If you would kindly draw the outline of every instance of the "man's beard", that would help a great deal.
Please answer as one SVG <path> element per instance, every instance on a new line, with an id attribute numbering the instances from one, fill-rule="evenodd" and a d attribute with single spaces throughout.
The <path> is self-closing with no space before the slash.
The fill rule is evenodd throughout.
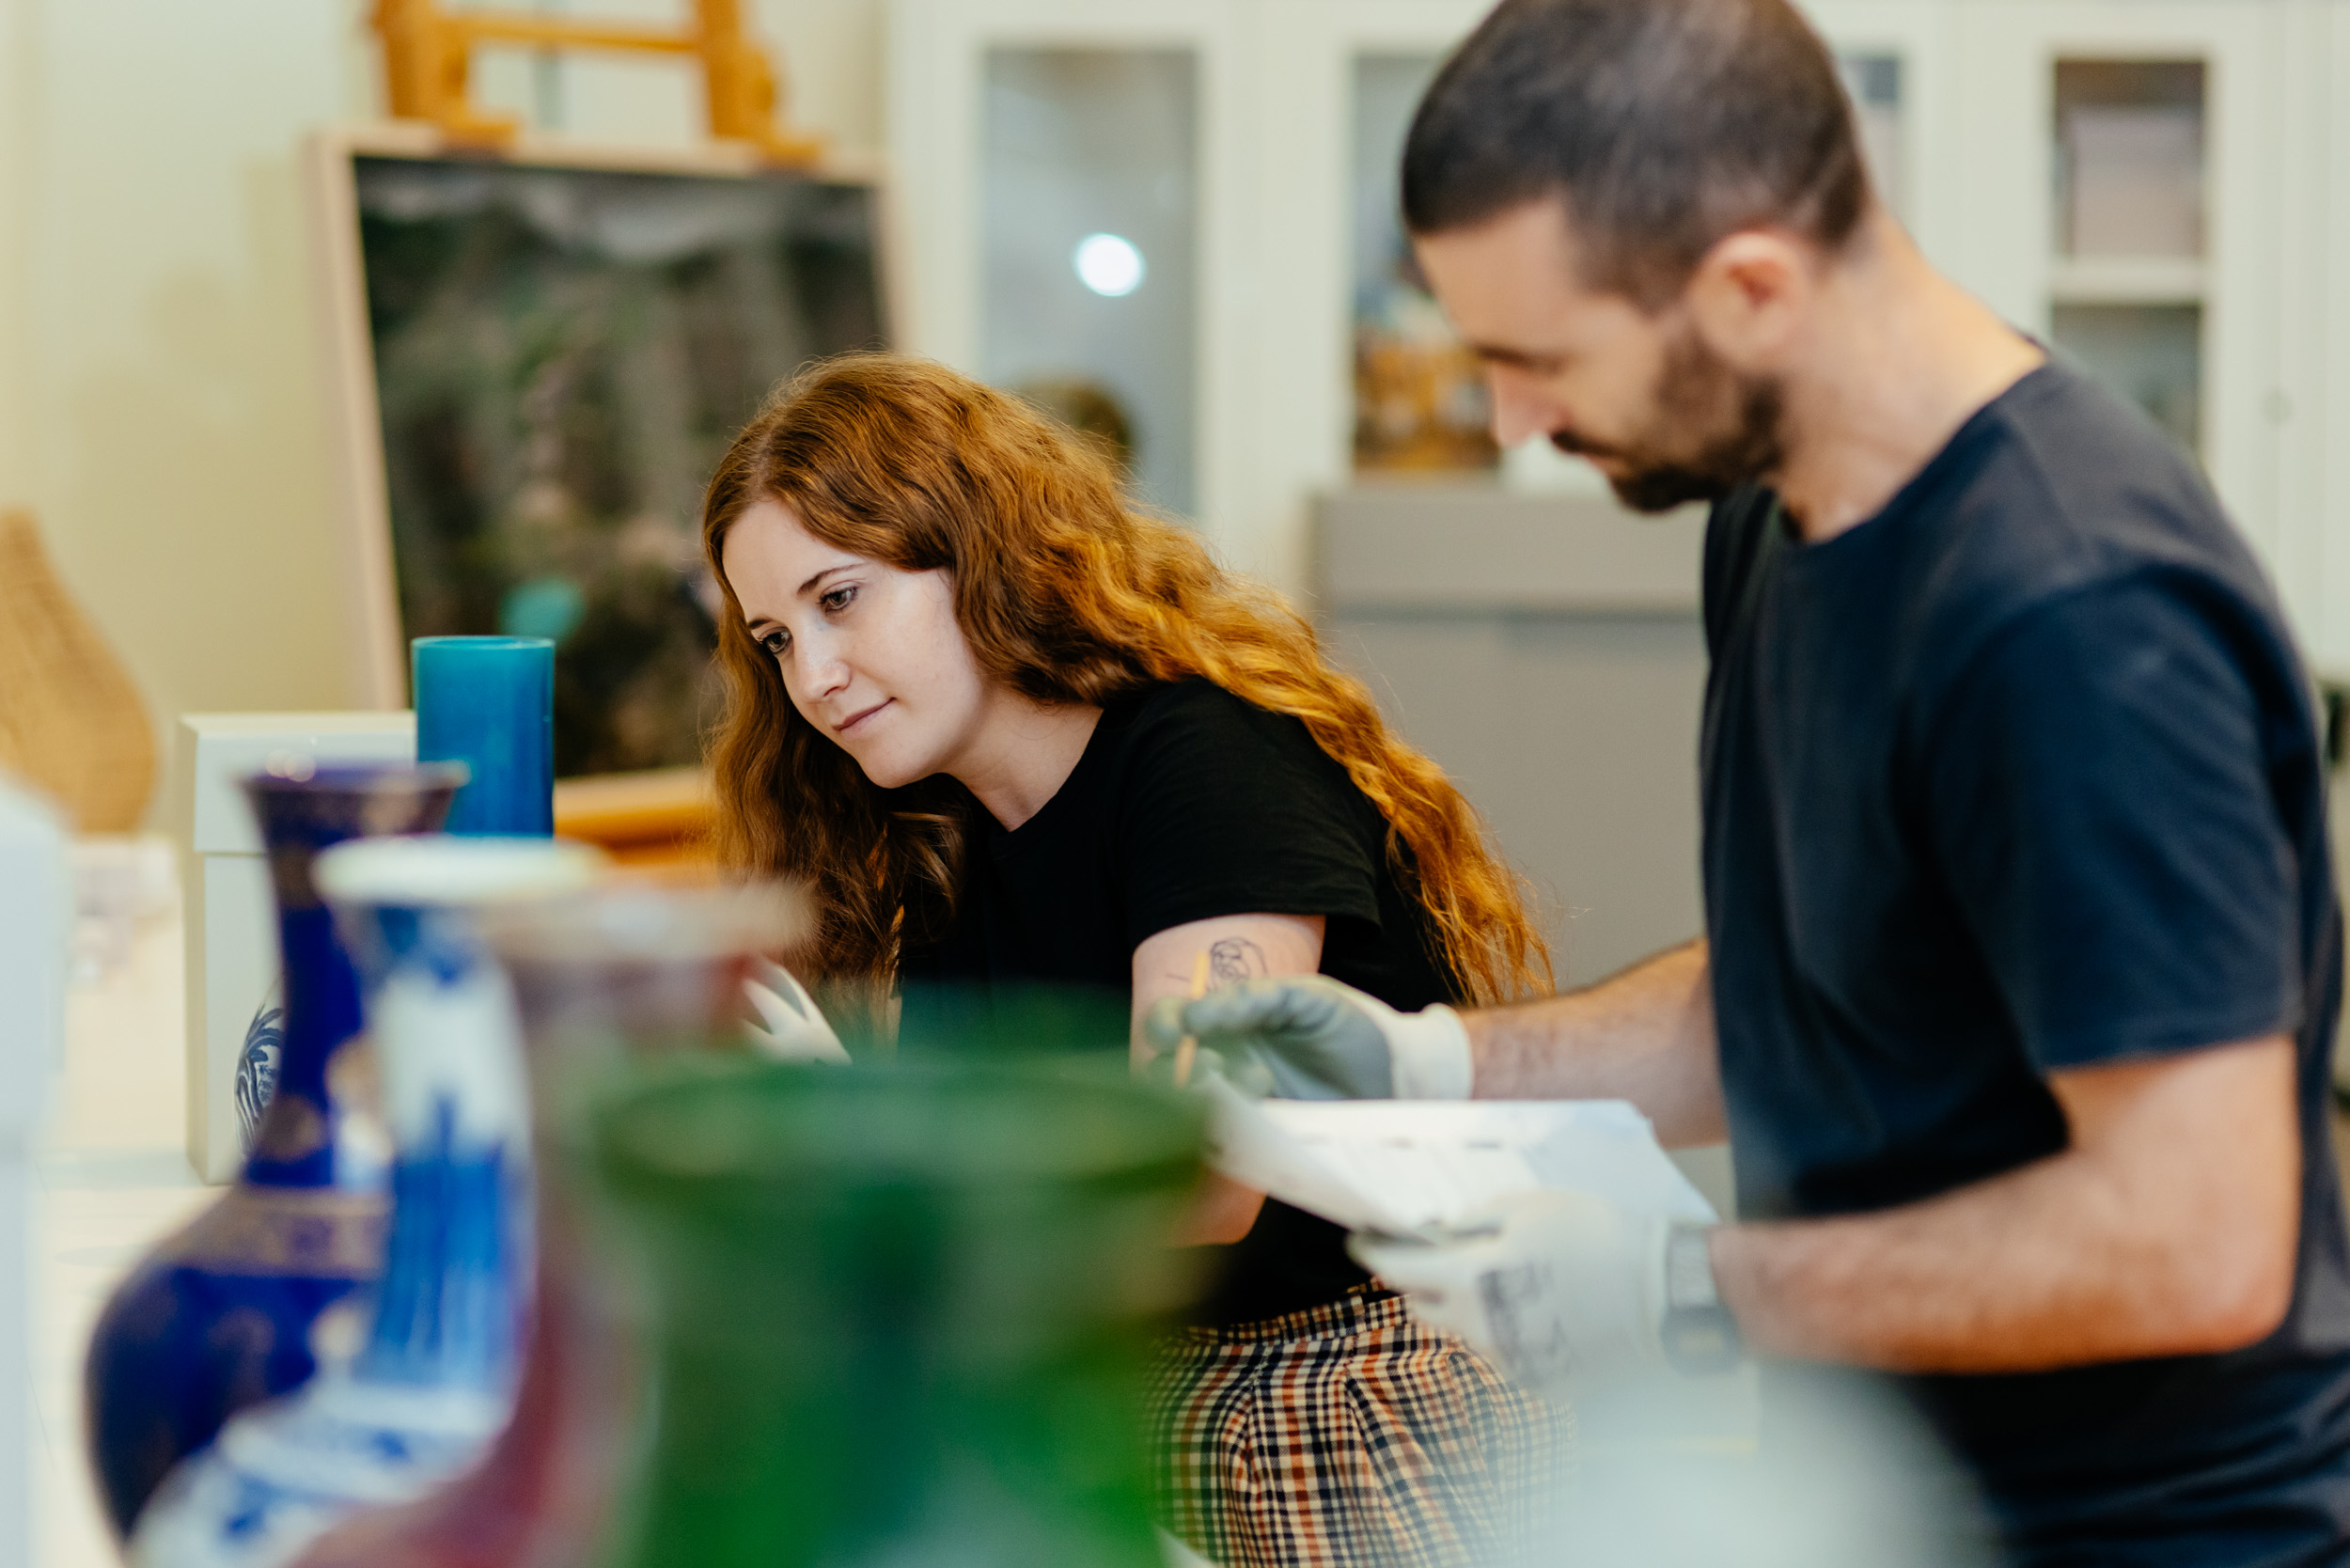
<path id="1" fill-rule="evenodd" d="M 1654 398 L 1657 412 L 1648 430 L 1635 441 L 1610 446 L 1584 442 L 1566 431 L 1550 436 L 1555 447 L 1572 455 L 1613 457 L 1627 465 L 1621 477 L 1609 476 L 1610 488 L 1626 507 L 1644 513 L 1661 513 L 1693 501 L 1710 502 L 1775 470 L 1784 459 L 1784 401 L 1781 384 L 1774 379 L 1741 377 L 1684 329 L 1668 342 Z"/>

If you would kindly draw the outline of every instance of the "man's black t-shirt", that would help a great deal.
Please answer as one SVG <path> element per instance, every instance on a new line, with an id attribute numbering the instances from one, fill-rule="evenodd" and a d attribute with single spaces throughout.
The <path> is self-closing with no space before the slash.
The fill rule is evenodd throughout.
<path id="1" fill-rule="evenodd" d="M 1433 959 L 1425 918 L 1388 859 L 1385 818 L 1297 719 L 1260 710 L 1202 679 L 1149 687 L 1108 704 L 1075 769 L 1032 819 L 1009 832 L 969 801 L 970 839 L 951 924 L 937 941 L 907 949 L 900 968 L 907 985 L 1051 982 L 1131 992 L 1134 949 L 1155 933 L 1195 920 L 1249 913 L 1325 917 L 1322 972 L 1407 1011 L 1455 998 Z M 1345 1253 L 1341 1229 L 1271 1199 L 1247 1236 L 1231 1247 L 1204 1316 L 1212 1323 L 1255 1322 L 1331 1301 L 1369 1278 Z"/>
<path id="2" fill-rule="evenodd" d="M 2304 1168 L 2297 1288 L 2283 1327 L 2252 1350 L 2022 1375 L 1918 1377 L 1903 1384 L 1981 1480 L 1995 1517 L 2028 1563 L 2295 1564 L 2350 1561 L 2350 1267 L 2329 1135 L 2327 1058 L 2341 994 L 2342 939 L 2326 847 L 2323 767 L 2309 688 L 2268 585 L 2195 469 L 2142 418 L 2067 366 L 2049 364 L 1994 400 L 1872 520 L 1813 546 L 1797 542 L 1768 492 L 1741 492 L 1716 507 L 1706 544 L 1705 613 L 1712 659 L 1701 740 L 1706 907 L 1722 1066 L 1744 1217 L 1834 1215 L 1920 1200 L 2058 1152 L 2068 1138 L 2048 1074 L 2284 1032 L 2296 1037 Z"/>

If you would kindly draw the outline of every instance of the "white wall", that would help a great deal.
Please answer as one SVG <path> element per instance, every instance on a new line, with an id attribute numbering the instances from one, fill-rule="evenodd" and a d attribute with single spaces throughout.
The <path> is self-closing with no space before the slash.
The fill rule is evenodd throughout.
<path id="1" fill-rule="evenodd" d="M 339 582 L 296 149 L 303 132 L 320 123 L 377 118 L 381 99 L 366 0 L 0 0 L 0 503 L 35 507 L 64 577 L 131 665 L 161 729 L 186 710 L 338 708 L 356 700 Z M 882 26 L 879 0 L 758 0 L 760 31 L 780 52 L 796 118 L 860 149 L 880 142 Z M 566 130 L 584 136 L 683 139 L 697 130 L 698 94 L 684 66 L 614 62 L 562 67 Z M 482 96 L 523 108 L 533 97 L 528 61 L 488 61 Z M 681 17 L 687 0 L 575 0 L 566 8 L 654 18 Z"/>

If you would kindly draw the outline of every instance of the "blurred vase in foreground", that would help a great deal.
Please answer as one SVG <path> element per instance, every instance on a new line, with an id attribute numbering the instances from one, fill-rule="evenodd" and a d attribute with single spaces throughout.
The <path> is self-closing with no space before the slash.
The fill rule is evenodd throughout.
<path id="1" fill-rule="evenodd" d="M 356 1359 L 328 1361 L 302 1389 L 230 1419 L 214 1443 L 175 1470 L 138 1520 L 130 1557 L 144 1568 L 275 1568 L 352 1512 L 417 1497 L 478 1460 L 511 1413 L 531 1270 L 528 1099 L 511 987 L 480 938 L 479 911 L 489 905 L 579 892 L 597 876 L 602 857 L 588 846 L 544 840 L 433 836 L 350 844 L 321 856 L 316 875 L 367 978 L 368 1025 L 382 1066 L 384 1103 L 394 1142 L 393 1205 L 384 1274 L 368 1305 L 369 1319 Z"/>
<path id="2" fill-rule="evenodd" d="M 211 1442 L 229 1414 L 302 1384 L 314 1372 L 313 1322 L 382 1269 L 391 1144 L 377 1113 L 373 1059 L 362 1036 L 357 979 L 311 877 L 314 857 L 349 838 L 427 831 L 438 826 L 464 776 L 462 768 L 400 766 L 321 770 L 306 779 L 258 777 L 247 785 L 268 856 L 278 907 L 287 1011 L 275 1089 L 238 1183 L 217 1202 L 136 1265 L 102 1310 L 85 1368 L 89 1441 L 101 1495 L 116 1529 L 127 1535 L 152 1491 L 181 1458 Z"/>
<path id="3" fill-rule="evenodd" d="M 579 897 L 493 911 L 490 932 L 515 986 L 524 1022 L 537 1153 L 539 1272 L 533 1326 L 514 1417 L 483 1462 L 454 1484 L 406 1506 L 358 1514 L 318 1541 L 301 1560 L 303 1568 L 489 1568 L 585 1562 L 624 1466 L 642 1388 L 638 1295 L 591 1228 L 581 1138 L 585 1105 L 633 1059 L 682 1051 L 743 1056 L 744 980 L 762 953 L 790 951 L 809 930 L 804 899 L 775 886 L 656 887 L 618 883 Z"/>
<path id="4" fill-rule="evenodd" d="M 632 1233 L 651 1282 L 657 1365 L 643 1451 L 591 1560 L 614 1568 L 780 1568 L 954 1562 L 971 1568 L 1156 1568 L 1139 1388 L 1146 1341 L 1190 1295 L 1190 1262 L 1166 1241 L 1198 1179 L 1201 1124 L 1192 1105 L 1124 1078 L 1066 1069 L 748 1066 L 732 1073 L 673 1074 L 598 1110 L 595 1151 L 606 1198 Z"/>

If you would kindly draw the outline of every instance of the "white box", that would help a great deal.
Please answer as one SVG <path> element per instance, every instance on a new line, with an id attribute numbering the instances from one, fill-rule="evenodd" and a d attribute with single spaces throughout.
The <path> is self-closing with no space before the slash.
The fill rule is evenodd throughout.
<path id="1" fill-rule="evenodd" d="M 187 1153 L 194 1169 L 208 1183 L 233 1180 L 243 1162 L 246 1136 L 237 1105 L 237 1071 L 249 1035 L 271 1009 L 282 1006 L 274 902 L 258 831 L 241 781 L 296 758 L 313 766 L 415 760 L 415 745 L 413 712 L 290 713 L 198 713 L 182 715 L 176 737 L 174 799 L 180 804 L 186 959 Z"/>
<path id="2" fill-rule="evenodd" d="M 74 907 L 63 824 L 57 815 L 28 793 L 0 778 L 0 1568 L 30 1563 L 29 1347 L 29 1146 L 46 1105 L 51 1076 L 61 1067 L 64 994 Z"/>
<path id="3" fill-rule="evenodd" d="M 0 1158 L 22 1152 L 42 1119 L 51 1077 L 62 1067 L 63 1007 L 75 904 L 62 818 L 47 803 L 0 774 Z"/>
<path id="4" fill-rule="evenodd" d="M 2082 257 L 2198 258 L 2204 254 L 2204 210 L 2201 115 L 2186 106 L 2080 106 L 2065 114 L 2065 136 L 2069 156 L 2070 254 Z"/>

